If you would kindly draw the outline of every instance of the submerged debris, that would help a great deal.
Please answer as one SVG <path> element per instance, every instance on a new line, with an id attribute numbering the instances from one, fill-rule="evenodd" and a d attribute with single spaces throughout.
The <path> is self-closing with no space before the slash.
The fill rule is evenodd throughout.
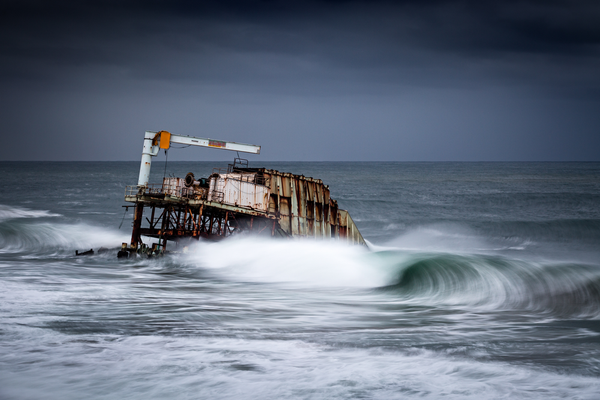
<path id="1" fill-rule="evenodd" d="M 93 255 L 95 254 L 93 249 L 91 249 L 86 251 L 80 252 L 77 250 L 75 251 L 75 255 L 78 256 L 86 256 Z M 97 251 L 97 254 L 101 254 L 106 253 L 110 251 L 110 249 L 104 247 L 100 247 Z"/>

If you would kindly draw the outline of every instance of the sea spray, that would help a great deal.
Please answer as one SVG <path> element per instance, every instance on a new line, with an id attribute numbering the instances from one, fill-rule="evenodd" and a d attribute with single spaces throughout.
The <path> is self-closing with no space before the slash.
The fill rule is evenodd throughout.
<path id="1" fill-rule="evenodd" d="M 83 222 L 71 223 L 60 222 L 53 218 L 47 217 L 57 217 L 61 215 L 39 210 L 27 210 L 15 207 L 1 206 L 4 213 L 4 219 L 0 221 L 0 253 L 17 253 L 42 254 L 59 252 L 63 254 L 70 254 L 77 250 L 87 250 L 91 248 L 97 249 L 101 247 L 116 248 L 123 242 L 128 241 L 128 235 L 124 232 Z"/>
<path id="2" fill-rule="evenodd" d="M 187 263 L 218 271 L 223 275 L 233 279 L 264 282 L 283 282 L 315 286 L 373 287 L 387 285 L 392 278 L 392 271 L 386 270 L 385 265 L 379 265 L 367 249 L 361 246 L 353 246 L 334 241 L 326 242 L 312 239 L 302 240 L 269 239 L 247 236 L 214 243 L 202 242 L 192 246 L 183 260 Z"/>
<path id="3" fill-rule="evenodd" d="M 58 217 L 62 214 L 53 213 L 48 210 L 33 210 L 25 208 L 19 207 L 13 207 L 1 204 L 0 205 L 0 222 L 6 220 L 22 218 L 37 218 L 54 217 Z"/>
<path id="4" fill-rule="evenodd" d="M 595 318 L 600 316 L 600 268 L 591 265 L 572 263 L 547 263 L 543 264 L 497 256 L 445 254 L 434 253 L 424 254 L 414 253 L 409 257 L 403 253 L 392 252 L 387 257 L 390 261 L 398 257 L 398 273 L 397 283 L 381 289 L 396 294 L 400 298 L 421 304 L 462 306 L 474 310 L 510 310 L 519 309 L 542 312 L 567 317 Z"/>
<path id="5" fill-rule="evenodd" d="M 0 202 L 8 212 L 0 224 L 0 398 L 22 400 L 35 398 L 62 399 L 208 399 L 338 399 L 361 398 L 451 399 L 510 398 L 547 399 L 574 398 L 595 400 L 600 390 L 599 242 L 600 234 L 600 163 L 267 163 L 263 166 L 321 178 L 337 193 L 340 206 L 349 210 L 369 244 L 369 250 L 310 240 L 265 241 L 248 236 L 215 243 L 201 241 L 167 245 L 175 252 L 161 258 L 117 259 L 115 253 L 76 258 L 74 250 L 116 246 L 131 239 L 128 224 L 118 231 L 124 212 L 131 222 L 131 211 L 122 211 L 124 185 L 136 183 L 140 163 L 4 163 L 5 183 L 11 189 L 0 192 Z M 209 174 L 215 163 L 170 162 L 167 173 L 179 176 L 202 169 Z M 153 180 L 160 183 L 164 169 L 158 169 Z"/>

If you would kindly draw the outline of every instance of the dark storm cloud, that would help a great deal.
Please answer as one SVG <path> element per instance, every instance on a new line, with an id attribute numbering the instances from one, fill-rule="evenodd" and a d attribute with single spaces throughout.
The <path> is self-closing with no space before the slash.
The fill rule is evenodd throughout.
<path id="1" fill-rule="evenodd" d="M 595 1 L 509 1 L 497 2 L 429 1 L 368 2 L 336 1 L 312 2 L 242 1 L 205 2 L 198 1 L 30 2 L 4 2 L 2 10 L 2 74 L 7 77 L 25 77 L 52 78 L 66 67 L 75 68 L 98 65 L 113 67 L 132 77 L 263 84 L 270 80 L 291 90 L 297 80 L 351 83 L 352 79 L 361 80 L 350 86 L 359 91 L 362 81 L 394 83 L 428 82 L 481 77 L 541 81 L 546 84 L 585 86 L 589 89 L 599 89 L 597 76 L 600 40 L 600 4 Z"/>
<path id="2" fill-rule="evenodd" d="M 178 133 L 221 137 L 230 140 L 266 143 L 264 156 L 277 160 L 559 160 L 598 159 L 600 152 L 598 125 L 600 121 L 600 2 L 594 1 L 332 1 L 58 1 L 5 1 L 0 4 L 0 64 L 1 116 L 5 128 L 13 134 L 14 147 L 0 149 L 0 157 L 8 159 L 136 159 L 140 145 L 139 133 L 146 129 L 168 129 Z"/>

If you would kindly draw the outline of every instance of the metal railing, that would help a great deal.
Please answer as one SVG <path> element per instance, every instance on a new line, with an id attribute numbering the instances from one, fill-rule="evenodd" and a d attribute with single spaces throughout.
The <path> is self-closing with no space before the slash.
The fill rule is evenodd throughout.
<path id="1" fill-rule="evenodd" d="M 144 186 L 136 185 L 130 185 L 126 186 L 125 193 L 125 197 L 141 196 L 145 195 L 149 196 L 156 195 L 160 195 L 164 194 L 163 185 L 161 184 L 149 184 Z"/>
<path id="2" fill-rule="evenodd" d="M 170 185 L 156 184 L 149 184 L 145 186 L 133 185 L 126 186 L 125 193 L 125 197 L 138 197 L 142 196 L 155 197 L 163 197 L 166 195 L 178 198 L 186 198 L 195 199 L 199 198 L 206 199 L 208 193 L 208 189 L 203 189 L 197 190 L 192 187 L 175 187 Z"/>

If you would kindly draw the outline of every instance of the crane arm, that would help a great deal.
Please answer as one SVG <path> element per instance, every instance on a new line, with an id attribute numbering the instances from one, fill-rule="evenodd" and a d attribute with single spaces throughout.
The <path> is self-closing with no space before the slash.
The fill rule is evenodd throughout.
<path id="1" fill-rule="evenodd" d="M 147 185 L 149 179 L 151 163 L 151 158 L 157 155 L 160 149 L 169 149 L 171 144 L 179 144 L 220 149 L 247 153 L 260 154 L 261 146 L 212 139 L 191 137 L 191 136 L 174 135 L 166 131 L 155 132 L 147 131 L 145 135 L 138 185 L 143 186 Z"/>
<path id="2" fill-rule="evenodd" d="M 242 152 L 257 154 L 260 154 L 261 147 L 255 145 L 232 142 L 225 141 L 205 138 L 199 138 L 188 136 L 178 135 L 172 134 L 166 131 L 161 131 L 156 134 L 153 143 L 158 142 L 160 149 L 167 149 L 170 147 L 170 143 L 214 148 Z"/>

